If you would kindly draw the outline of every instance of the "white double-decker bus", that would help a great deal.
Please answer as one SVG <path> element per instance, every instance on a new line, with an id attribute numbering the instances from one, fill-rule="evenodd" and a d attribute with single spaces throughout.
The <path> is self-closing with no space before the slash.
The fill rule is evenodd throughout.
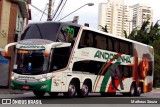
<path id="1" fill-rule="evenodd" d="M 12 76 L 12 83 L 11 85 L 13 89 L 26 90 L 32 90 L 36 96 L 41 97 L 47 92 L 52 96 L 57 96 L 59 92 L 64 94 L 64 96 L 73 97 L 77 95 L 81 97 L 86 97 L 90 93 L 98 92 L 105 96 L 109 95 L 113 95 L 118 92 L 127 95 L 138 96 L 142 93 L 148 92 L 152 90 L 153 82 L 153 72 L 154 52 L 152 47 L 147 45 L 130 40 L 117 36 L 83 26 L 71 23 L 51 22 L 47 22 L 43 23 L 36 23 L 27 25 L 27 26 L 22 33 L 19 42 L 13 43 L 8 44 L 5 48 L 5 55 L 8 56 L 8 48 L 15 45 L 15 58 Z"/>

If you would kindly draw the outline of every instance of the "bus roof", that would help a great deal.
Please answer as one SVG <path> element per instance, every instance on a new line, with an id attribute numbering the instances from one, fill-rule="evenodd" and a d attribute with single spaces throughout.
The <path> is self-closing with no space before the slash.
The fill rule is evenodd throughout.
<path id="1" fill-rule="evenodd" d="M 137 44 L 150 47 L 150 48 L 154 48 L 152 46 L 141 43 L 130 39 L 125 38 L 120 36 L 116 36 L 112 34 L 101 31 L 90 27 L 88 27 L 74 23 L 68 22 L 55 22 L 49 21 L 47 22 L 41 22 L 31 23 L 28 25 L 33 24 L 40 24 L 47 23 L 51 23 L 55 24 L 53 23 L 65 24 L 74 26 L 78 27 L 82 27 L 84 29 L 99 33 L 110 36 L 111 37 L 112 37 L 123 40 Z"/>
<path id="2" fill-rule="evenodd" d="M 27 25 L 37 24 L 50 23 L 54 23 L 52 24 L 56 23 L 63 24 L 72 25 L 78 27 L 79 27 L 83 26 L 75 23 L 67 22 L 58 22 L 48 21 L 46 22 L 36 22 L 30 23 Z"/>
<path id="3" fill-rule="evenodd" d="M 152 48 L 154 48 L 152 46 L 142 43 L 129 39 L 119 36 L 116 36 L 112 34 L 101 31 L 96 29 L 84 26 L 82 26 L 82 28 L 88 30 L 99 33 L 109 36 L 115 38 L 119 39 L 130 42 L 141 45 L 146 46 Z"/>

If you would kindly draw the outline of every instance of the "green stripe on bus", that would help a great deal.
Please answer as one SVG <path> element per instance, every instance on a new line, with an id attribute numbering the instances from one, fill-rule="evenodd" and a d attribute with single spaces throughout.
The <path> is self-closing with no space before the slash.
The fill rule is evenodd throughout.
<path id="1" fill-rule="evenodd" d="M 102 85 L 100 89 L 100 92 L 105 92 L 106 88 L 107 85 L 110 77 L 108 70 L 104 76 L 102 83 Z"/>
<path id="2" fill-rule="evenodd" d="M 23 90 L 23 86 L 28 86 L 29 88 L 29 90 L 37 90 L 42 91 L 51 92 L 52 80 L 53 79 L 48 79 L 50 80 L 47 80 L 43 82 L 29 83 L 24 83 L 18 82 L 14 80 L 13 80 L 11 85 L 13 89 L 16 89 Z M 43 87 L 45 88 L 42 88 Z"/>

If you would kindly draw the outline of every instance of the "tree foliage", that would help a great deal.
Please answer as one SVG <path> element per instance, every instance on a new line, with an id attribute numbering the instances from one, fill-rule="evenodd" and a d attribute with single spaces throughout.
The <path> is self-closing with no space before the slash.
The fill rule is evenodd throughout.
<path id="1" fill-rule="evenodd" d="M 108 33 L 107 26 L 106 24 L 104 28 L 103 26 L 99 25 L 99 26 L 103 32 L 104 32 Z"/>

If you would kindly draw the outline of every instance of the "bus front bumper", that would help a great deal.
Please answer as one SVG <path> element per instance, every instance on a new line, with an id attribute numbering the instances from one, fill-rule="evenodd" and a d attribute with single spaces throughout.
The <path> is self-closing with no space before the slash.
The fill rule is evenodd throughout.
<path id="1" fill-rule="evenodd" d="M 41 91 L 50 92 L 51 90 L 51 86 L 52 80 L 50 79 L 42 82 L 30 83 L 19 82 L 15 80 L 12 80 L 11 85 L 12 89 L 25 90 L 34 90 Z"/>

